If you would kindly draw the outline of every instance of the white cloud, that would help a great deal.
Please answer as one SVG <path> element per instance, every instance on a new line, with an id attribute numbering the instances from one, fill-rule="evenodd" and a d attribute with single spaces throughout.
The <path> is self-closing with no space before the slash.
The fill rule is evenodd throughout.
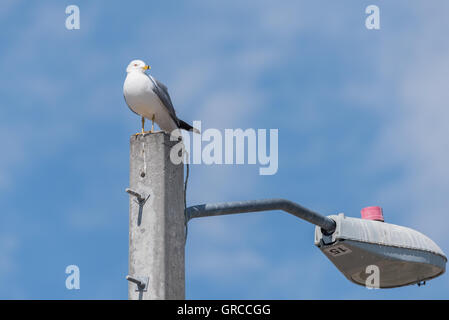
<path id="1" fill-rule="evenodd" d="M 4 0 L 3 2 L 2 0 L 2 5 L 0 8 L 0 18 L 6 16 L 11 13 L 18 4 L 18 1 L 16 0 Z"/>
<path id="2" fill-rule="evenodd" d="M 447 209 L 449 205 L 447 194 L 449 186 L 449 116 L 447 83 L 449 76 L 449 46 L 446 40 L 448 27 L 442 8 L 448 4 L 440 3 L 440 6 L 429 6 L 414 4 L 417 26 L 410 29 L 397 31 L 381 31 L 385 41 L 381 43 L 383 55 L 378 61 L 378 73 L 373 75 L 379 83 L 373 87 L 375 93 L 388 92 L 394 94 L 389 105 L 381 105 L 382 98 L 376 98 L 374 103 L 364 105 L 380 118 L 381 127 L 373 145 L 368 148 L 372 150 L 368 169 L 381 170 L 394 169 L 401 174 L 393 181 L 387 182 L 379 188 L 379 198 L 386 200 L 388 208 L 406 225 L 422 231 L 444 247 L 449 245 L 446 235 Z M 357 92 L 351 89 L 347 93 L 358 101 Z"/>
<path id="3" fill-rule="evenodd" d="M 0 295 L 9 299 L 24 299 L 26 296 L 23 291 L 22 284 L 20 281 L 13 281 L 17 276 L 21 276 L 16 271 L 19 267 L 17 255 L 20 247 L 20 238 L 16 235 L 8 232 L 0 233 Z"/>
<path id="4" fill-rule="evenodd" d="M 0 234 L 0 274 L 4 275 L 9 274 L 13 271 L 16 266 L 16 262 L 15 262 L 13 257 L 19 246 L 19 242 L 17 237 L 11 234 L 7 234 L 3 233 L 4 234 Z"/>
<path id="5" fill-rule="evenodd" d="M 22 135 L 11 135 L 15 130 L 20 131 L 24 126 L 7 126 L 3 124 L 0 130 L 0 135 L 3 139 L 0 139 L 0 148 L 2 151 L 3 155 L 0 159 L 0 189 L 7 189 L 13 185 L 13 178 L 12 171 L 18 166 L 23 165 L 25 159 L 25 151 L 26 141 Z"/>
<path id="6" fill-rule="evenodd" d="M 446 221 L 449 202 L 447 195 L 449 188 L 449 141 L 448 143 L 449 129 L 448 123 L 449 113 L 447 106 L 448 98 L 445 80 L 439 77 L 439 71 L 449 71 L 446 65 L 447 59 L 432 59 L 432 63 L 424 69 L 416 69 L 403 79 L 404 90 L 402 94 L 403 114 L 397 117 L 395 122 L 390 122 L 385 129 L 389 133 L 389 137 L 381 136 L 384 140 L 388 139 L 383 145 L 382 154 L 391 154 L 396 163 L 401 163 L 406 171 L 403 179 L 394 185 L 395 193 L 404 193 L 408 195 L 408 202 L 410 209 L 408 215 L 417 225 L 434 234 L 441 240 L 445 239 L 446 231 L 444 225 L 435 221 Z M 429 68 L 435 71 L 433 75 L 424 76 Z M 438 65 L 438 69 L 432 68 Z"/>
<path id="7" fill-rule="evenodd" d="M 199 277 L 212 279 L 217 282 L 226 283 L 238 281 L 245 278 L 249 273 L 258 272 L 265 269 L 266 262 L 264 260 L 256 251 L 243 249 L 238 247 L 230 250 L 226 250 L 214 248 L 196 250 L 188 256 L 191 261 L 190 268 L 192 277 Z"/>

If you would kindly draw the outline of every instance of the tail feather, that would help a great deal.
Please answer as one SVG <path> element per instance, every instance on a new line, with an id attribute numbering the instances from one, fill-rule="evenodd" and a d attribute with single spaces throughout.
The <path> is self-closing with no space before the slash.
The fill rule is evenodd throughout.
<path id="1" fill-rule="evenodd" d="M 183 120 L 179 120 L 179 124 L 180 124 L 179 128 L 189 131 L 193 131 L 192 132 L 200 134 L 200 131 L 197 129 L 193 127 L 184 121 Z"/>

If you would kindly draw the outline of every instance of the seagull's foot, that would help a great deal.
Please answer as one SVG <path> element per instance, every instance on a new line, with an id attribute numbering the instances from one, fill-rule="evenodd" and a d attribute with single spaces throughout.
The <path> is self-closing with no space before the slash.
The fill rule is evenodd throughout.
<path id="1" fill-rule="evenodd" d="M 169 131 L 161 130 L 152 130 L 148 131 L 144 131 L 138 132 L 132 135 L 135 136 L 143 135 L 147 134 L 162 133 L 170 134 L 170 132 Z"/>
<path id="2" fill-rule="evenodd" d="M 140 131 L 142 132 L 138 132 L 133 135 L 133 136 L 146 135 L 144 134 L 154 133 L 151 131 Z"/>

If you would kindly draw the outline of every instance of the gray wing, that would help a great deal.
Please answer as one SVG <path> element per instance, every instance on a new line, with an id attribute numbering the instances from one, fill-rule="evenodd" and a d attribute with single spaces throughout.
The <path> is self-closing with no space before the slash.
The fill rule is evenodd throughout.
<path id="1" fill-rule="evenodd" d="M 153 90 L 167 109 L 170 115 L 177 125 L 179 127 L 180 125 L 178 117 L 177 119 L 176 113 L 174 108 L 166 86 L 162 83 L 150 75 L 148 75 L 151 81 L 153 82 L 154 86 Z"/>

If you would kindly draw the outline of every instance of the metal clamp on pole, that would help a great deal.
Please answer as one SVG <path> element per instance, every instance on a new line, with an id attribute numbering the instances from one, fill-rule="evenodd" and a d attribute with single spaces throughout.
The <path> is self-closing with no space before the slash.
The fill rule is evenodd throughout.
<path id="1" fill-rule="evenodd" d="M 140 204 L 144 204 L 149 197 L 149 196 L 145 198 L 145 196 L 129 188 L 128 187 L 125 191 L 129 194 L 137 198 L 138 203 Z"/>
<path id="2" fill-rule="evenodd" d="M 150 195 L 148 195 L 145 199 L 145 196 L 129 188 L 128 187 L 125 191 L 129 194 L 137 198 L 135 201 L 136 201 L 139 206 L 139 209 L 137 221 L 137 225 L 140 226 L 142 221 L 143 208 L 148 199 L 149 199 Z"/>
<path id="3" fill-rule="evenodd" d="M 147 291 L 149 279 L 148 277 L 143 277 L 137 276 L 133 277 L 128 275 L 126 276 L 126 280 L 127 280 L 137 285 L 135 291 Z"/>

